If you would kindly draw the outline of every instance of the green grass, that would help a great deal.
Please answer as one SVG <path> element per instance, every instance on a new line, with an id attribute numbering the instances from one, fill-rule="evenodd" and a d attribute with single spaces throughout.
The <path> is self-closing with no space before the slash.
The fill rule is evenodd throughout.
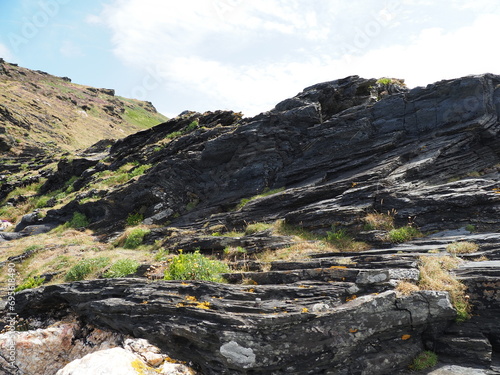
<path id="1" fill-rule="evenodd" d="M 136 228 L 129 232 L 125 240 L 123 247 L 127 249 L 135 249 L 140 246 L 143 242 L 145 236 L 150 233 L 150 230 L 141 228 Z"/>
<path id="2" fill-rule="evenodd" d="M 126 220 L 127 225 L 130 226 L 135 226 L 141 224 L 144 219 L 143 215 L 139 213 L 133 213 L 129 214 Z"/>
<path id="3" fill-rule="evenodd" d="M 222 273 L 229 273 L 230 271 L 229 267 L 223 262 L 210 259 L 202 255 L 198 250 L 193 253 L 185 254 L 181 252 L 169 261 L 169 267 L 166 269 L 164 279 L 167 280 L 199 280 L 217 282 L 224 282 L 224 279 L 219 275 Z"/>
<path id="4" fill-rule="evenodd" d="M 436 365 L 438 361 L 438 357 L 434 352 L 428 351 L 424 351 L 417 356 L 409 367 L 412 371 L 419 371 L 423 370 L 428 369 L 435 366 Z"/>
<path id="5" fill-rule="evenodd" d="M 391 230 L 388 235 L 389 239 L 392 243 L 402 243 L 407 242 L 415 238 L 423 236 L 422 235 L 422 233 L 416 228 L 412 226 L 409 225 L 407 226 Z"/>
<path id="6" fill-rule="evenodd" d="M 381 78 L 376 81 L 377 84 L 387 85 L 392 83 L 392 79 L 390 78 Z"/>
<path id="7" fill-rule="evenodd" d="M 83 260 L 79 262 L 71 268 L 68 272 L 65 277 L 65 281 L 75 281 L 84 280 L 88 276 L 96 272 L 105 268 L 109 263 L 109 258 L 105 257 L 101 257 L 97 258 L 92 258 Z"/>
<path id="8" fill-rule="evenodd" d="M 166 117 L 158 113 L 154 114 L 146 110 L 139 105 L 135 105 L 131 103 L 125 106 L 125 111 L 122 116 L 124 120 L 137 126 L 146 129 L 152 127 L 168 120 Z"/>
<path id="9" fill-rule="evenodd" d="M 135 260 L 131 259 L 121 259 L 114 263 L 113 263 L 111 267 L 102 275 L 106 278 L 118 278 L 127 276 L 136 272 L 139 266 L 139 262 Z"/>
<path id="10" fill-rule="evenodd" d="M 45 278 L 43 277 L 30 277 L 26 280 L 23 283 L 14 289 L 15 293 L 26 289 L 30 289 L 35 288 L 41 285 L 45 282 Z"/>
<path id="11" fill-rule="evenodd" d="M 68 226 L 72 228 L 78 229 L 79 228 L 84 228 L 88 227 L 89 223 L 88 219 L 87 218 L 83 213 L 75 212 L 73 215 L 72 219 L 68 222 Z"/>

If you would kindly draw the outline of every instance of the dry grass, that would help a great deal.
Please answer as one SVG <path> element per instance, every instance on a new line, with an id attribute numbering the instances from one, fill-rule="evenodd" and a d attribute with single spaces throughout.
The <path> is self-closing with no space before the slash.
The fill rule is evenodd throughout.
<path id="1" fill-rule="evenodd" d="M 35 253 L 21 263 L 16 264 L 17 276 L 17 285 L 21 283 L 28 278 L 48 273 L 57 273 L 49 284 L 53 284 L 63 282 L 65 276 L 69 269 L 81 260 L 100 257 L 108 257 L 112 263 L 120 259 L 132 259 L 142 263 L 152 262 L 152 253 L 147 249 L 142 249 L 129 250 L 121 248 L 116 248 L 108 244 L 96 241 L 91 231 L 82 232 L 70 229 L 60 233 L 53 232 L 2 243 L 0 262 L 11 256 L 23 254 L 27 249 L 39 247 Z M 0 284 L 6 282 L 7 276 L 6 268 L 0 274 Z M 89 275 L 90 279 L 99 275 Z"/>
<path id="2" fill-rule="evenodd" d="M 447 252 L 451 254 L 468 254 L 476 252 L 479 248 L 478 244 L 471 242 L 463 241 L 461 242 L 456 242 L 449 244 L 446 248 Z"/>
<path id="3" fill-rule="evenodd" d="M 257 260 L 262 262 L 283 261 L 300 261 L 309 259 L 309 255 L 316 253 L 323 253 L 340 252 L 339 249 L 323 241 L 299 241 L 285 248 L 274 250 L 268 250 L 256 255 Z"/>
<path id="4" fill-rule="evenodd" d="M 416 285 L 410 282 L 404 281 L 403 281 L 399 283 L 396 288 L 396 291 L 404 295 L 409 295 L 415 292 L 420 290 L 420 288 Z"/>
<path id="5" fill-rule="evenodd" d="M 449 271 L 456 268 L 462 262 L 459 258 L 447 256 L 423 256 L 419 258 L 420 264 L 420 276 L 419 285 L 420 289 L 425 290 L 445 291 L 449 292 L 453 306 L 456 308 L 458 315 L 457 319 L 461 321 L 465 320 L 469 317 L 470 307 L 465 294 L 466 286 L 456 279 Z"/>
<path id="6" fill-rule="evenodd" d="M 389 231 L 395 228 L 394 223 L 394 215 L 390 213 L 384 214 L 385 213 L 380 213 L 374 212 L 376 213 L 370 213 L 365 216 L 363 220 L 365 223 L 365 229 L 370 230 L 384 230 Z"/>

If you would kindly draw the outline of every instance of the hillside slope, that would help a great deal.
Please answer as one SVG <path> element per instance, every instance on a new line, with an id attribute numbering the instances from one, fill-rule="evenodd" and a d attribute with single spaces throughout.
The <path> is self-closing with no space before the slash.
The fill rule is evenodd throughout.
<path id="1" fill-rule="evenodd" d="M 151 103 L 115 96 L 113 89 L 101 89 L 75 84 L 68 77 L 57 77 L 41 71 L 34 71 L 0 60 L 0 151 L 18 154 L 22 151 L 36 153 L 44 150 L 57 151 L 71 151 L 88 147 L 101 139 L 117 139 L 165 121 L 165 117 L 157 112 Z"/>

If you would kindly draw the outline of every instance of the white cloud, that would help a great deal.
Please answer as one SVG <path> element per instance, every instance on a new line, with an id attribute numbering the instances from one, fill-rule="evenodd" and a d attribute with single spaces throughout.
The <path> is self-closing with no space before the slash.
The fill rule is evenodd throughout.
<path id="1" fill-rule="evenodd" d="M 8 48 L 8 47 L 1 43 L 0 44 L 0 57 L 3 58 L 8 61 L 12 61 L 14 58 L 13 54 L 12 54 Z"/>
<path id="2" fill-rule="evenodd" d="M 69 40 L 64 40 L 61 45 L 60 50 L 61 54 L 66 57 L 71 58 L 75 58 L 84 56 L 84 54 L 81 48 L 73 42 Z"/>
<path id="3" fill-rule="evenodd" d="M 493 73 L 500 74 L 500 68 L 497 63 L 500 59 L 500 49 L 492 48 L 490 36 L 500 34 L 500 15 L 491 14 L 479 16 L 472 25 L 450 32 L 437 28 L 423 29 L 416 40 L 407 45 L 396 45 L 385 48 L 370 51 L 359 57 L 353 57 L 350 62 L 352 70 L 356 70 L 361 74 L 378 77 L 383 76 L 391 76 L 405 79 L 409 86 L 425 85 L 443 79 L 455 78 L 471 74 Z"/>
<path id="4" fill-rule="evenodd" d="M 248 116 L 271 108 L 278 102 L 297 93 L 306 86 L 355 74 L 366 77 L 392 76 L 405 79 L 410 86 L 427 84 L 442 79 L 495 70 L 500 53 L 491 46 L 491 36 L 500 34 L 500 14 L 483 14 L 475 7 L 475 21 L 470 15 L 463 27 L 444 24 L 434 25 L 438 15 L 429 20 L 416 17 L 422 14 L 422 7 L 416 12 L 414 8 L 423 3 L 426 11 L 435 4 L 404 0 L 388 0 L 382 4 L 373 2 L 318 0 L 314 2 L 302 0 L 216 0 L 212 1 L 200 0 L 171 1 L 157 0 L 118 0 L 97 17 L 88 18 L 89 22 L 102 22 L 112 30 L 115 54 L 128 66 L 148 72 L 153 71 L 153 81 L 170 92 L 178 103 L 184 95 L 182 108 L 170 108 L 169 113 L 186 109 L 203 110 L 228 109 L 241 110 Z M 470 14 L 464 9 L 468 2 L 454 0 L 454 8 L 462 16 Z M 484 4 L 495 5 L 491 0 L 477 0 Z M 175 100 L 164 97 L 163 101 Z"/>

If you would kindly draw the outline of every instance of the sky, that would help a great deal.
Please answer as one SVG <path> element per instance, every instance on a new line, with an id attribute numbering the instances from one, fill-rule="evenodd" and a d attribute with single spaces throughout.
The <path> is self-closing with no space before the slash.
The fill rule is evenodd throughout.
<path id="1" fill-rule="evenodd" d="M 71 78 L 73 82 L 91 86 L 116 89 L 117 95 L 151 101 L 160 112 L 171 118 L 186 110 L 203 111 L 225 109 L 243 112 L 246 117 L 272 109 L 278 102 L 295 95 L 310 85 L 356 75 L 367 78 L 391 77 L 404 79 L 409 87 L 422 86 L 441 80 L 474 74 L 491 73 L 500 74 L 500 50 L 494 43 L 500 32 L 500 3 L 496 0 L 454 0 L 440 1 L 414 0 L 92 0 L 0 0 L 0 57 L 25 67 Z"/>

